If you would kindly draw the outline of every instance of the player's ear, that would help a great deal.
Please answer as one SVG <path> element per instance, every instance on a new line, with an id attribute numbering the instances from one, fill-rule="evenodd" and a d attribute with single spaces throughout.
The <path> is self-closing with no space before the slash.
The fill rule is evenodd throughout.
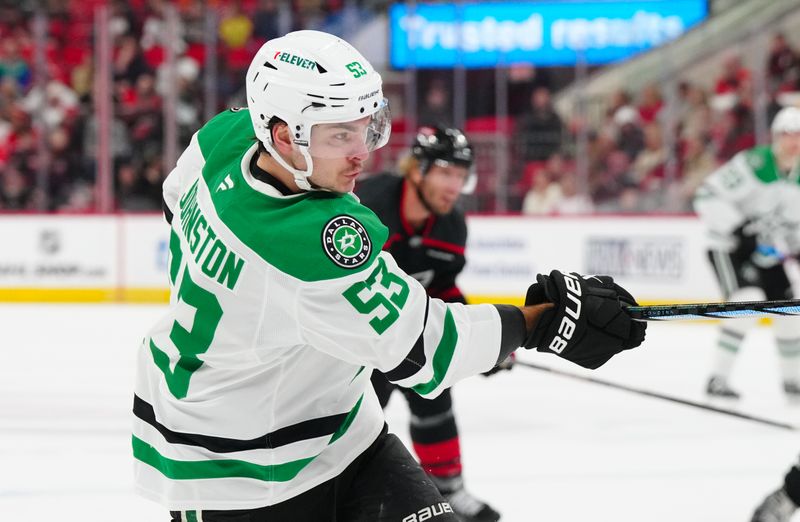
<path id="1" fill-rule="evenodd" d="M 412 183 L 416 185 L 420 183 L 422 179 L 422 173 L 417 163 L 409 168 L 406 175 Z"/>
<path id="2" fill-rule="evenodd" d="M 287 124 L 283 122 L 278 122 L 273 125 L 271 130 L 273 143 L 273 147 L 282 155 L 286 157 L 290 156 L 293 150 L 292 137 Z"/>

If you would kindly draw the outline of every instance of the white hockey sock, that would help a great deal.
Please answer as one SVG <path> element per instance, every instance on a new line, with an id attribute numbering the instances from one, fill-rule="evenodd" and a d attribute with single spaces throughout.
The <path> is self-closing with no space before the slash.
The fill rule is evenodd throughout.
<path id="1" fill-rule="evenodd" d="M 798 317 L 778 317 L 774 319 L 774 332 L 777 346 L 780 358 L 780 365 L 781 375 L 784 382 L 797 382 L 800 378 L 800 337 L 798 337 L 798 331 L 800 331 L 800 321 Z"/>
<path id="2" fill-rule="evenodd" d="M 713 369 L 713 375 L 720 377 L 725 380 L 729 378 L 737 355 L 744 340 L 745 333 L 737 329 L 723 328 L 720 333 L 714 358 Z"/>
<path id="3" fill-rule="evenodd" d="M 793 338 L 791 339 L 776 339 L 778 349 L 780 357 L 780 369 L 783 382 L 796 382 L 800 377 L 800 338 Z"/>

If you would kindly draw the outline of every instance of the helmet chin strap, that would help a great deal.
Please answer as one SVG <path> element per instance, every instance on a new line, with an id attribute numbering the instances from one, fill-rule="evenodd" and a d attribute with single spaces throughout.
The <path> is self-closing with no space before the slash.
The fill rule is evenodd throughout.
<path id="1" fill-rule="evenodd" d="M 310 183 L 308 179 L 313 168 L 313 160 L 305 147 L 300 147 L 299 149 L 305 160 L 307 165 L 307 170 L 300 170 L 290 165 L 274 148 L 271 143 L 264 142 L 263 145 L 269 151 L 273 158 L 278 163 L 292 174 L 294 182 L 301 190 L 306 191 L 317 190 Z"/>
<path id="2" fill-rule="evenodd" d="M 308 152 L 307 147 L 298 147 L 306 162 L 307 170 L 303 171 L 294 168 L 290 169 L 294 176 L 294 180 L 298 187 L 303 191 L 318 190 L 312 186 L 310 182 L 310 177 L 313 170 L 313 162 L 312 158 Z"/>
<path id="3" fill-rule="evenodd" d="M 434 210 L 429 203 L 427 199 L 424 195 L 421 189 L 421 186 L 424 181 L 424 173 L 419 184 L 414 184 L 415 190 L 419 200 L 427 211 L 434 215 L 439 215 L 439 213 Z"/>

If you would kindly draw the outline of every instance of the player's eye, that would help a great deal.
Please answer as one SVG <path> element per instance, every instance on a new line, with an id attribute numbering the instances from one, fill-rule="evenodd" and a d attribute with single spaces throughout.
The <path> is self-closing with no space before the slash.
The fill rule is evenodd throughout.
<path id="1" fill-rule="evenodd" d="M 450 180 L 461 182 L 465 181 L 468 176 L 468 173 L 461 169 L 447 169 L 445 172 L 445 177 Z"/>

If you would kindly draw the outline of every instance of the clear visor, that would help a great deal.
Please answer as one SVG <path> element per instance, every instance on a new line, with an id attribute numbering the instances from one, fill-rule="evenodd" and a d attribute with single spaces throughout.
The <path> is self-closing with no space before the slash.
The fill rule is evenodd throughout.
<path id="1" fill-rule="evenodd" d="M 384 146 L 389 140 L 391 129 L 391 117 L 387 101 L 384 97 L 378 111 L 371 115 L 353 121 L 333 123 L 321 123 L 312 125 L 308 152 L 312 157 L 325 158 L 343 158 L 364 155 Z"/>
<path id="2" fill-rule="evenodd" d="M 439 159 L 433 161 L 433 165 L 445 168 L 450 167 L 459 167 L 459 169 L 448 173 L 449 182 L 453 183 L 457 183 L 461 186 L 460 190 L 462 194 L 472 194 L 476 188 L 477 182 L 477 174 L 474 161 L 467 167 L 459 163 L 454 163 Z M 466 176 L 453 175 L 454 172 L 466 172 Z"/>

